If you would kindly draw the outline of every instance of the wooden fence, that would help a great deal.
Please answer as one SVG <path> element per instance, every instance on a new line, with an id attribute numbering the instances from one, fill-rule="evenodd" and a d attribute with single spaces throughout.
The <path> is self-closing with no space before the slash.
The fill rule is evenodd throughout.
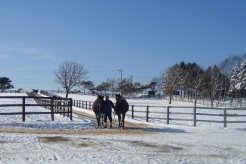
<path id="1" fill-rule="evenodd" d="M 159 106 L 139 105 L 130 105 L 130 108 L 128 112 L 127 111 L 127 116 L 133 119 L 143 119 L 147 122 L 149 122 L 155 120 L 163 120 L 168 124 L 172 123 L 172 121 L 182 121 L 189 122 L 193 124 L 193 126 L 197 126 L 197 122 L 202 122 L 219 123 L 223 124 L 224 128 L 225 126 L 226 128 L 228 123 L 246 123 L 246 108 L 213 108 L 209 107 L 187 106 Z M 92 108 L 92 102 L 88 101 L 76 100 L 75 99 L 73 103 L 75 107 L 91 110 Z M 232 118 L 239 118 L 242 120 L 234 119 Z"/>
<path id="2" fill-rule="evenodd" d="M 69 99 L 57 97 L 46 97 L 28 96 L 0 96 L 0 102 L 2 98 L 3 99 L 18 99 L 22 100 L 20 102 L 22 103 L 12 104 L 0 104 L 0 107 L 21 107 L 20 110 L 20 112 L 1 112 L 0 115 L 22 115 L 22 121 L 25 121 L 26 115 L 35 114 L 50 114 L 51 116 L 51 120 L 54 121 L 54 114 L 63 114 L 64 116 L 68 116 L 72 121 L 72 99 Z M 26 112 L 26 107 L 43 107 L 48 109 L 46 113 L 46 111 L 39 112 L 41 111 L 33 112 Z M 37 102 L 35 103 L 28 103 L 30 99 L 33 99 Z"/>
<path id="3" fill-rule="evenodd" d="M 218 100 L 217 99 L 213 101 L 213 107 L 219 107 L 224 108 L 222 107 L 229 108 L 241 108 L 245 106 L 246 106 L 246 98 L 233 98 L 227 97 L 229 98 L 222 98 Z M 172 101 L 177 101 L 193 103 L 195 102 L 195 99 L 191 98 L 184 97 L 178 96 L 173 96 Z M 211 107 L 211 100 L 203 98 L 201 98 L 196 100 L 197 102 L 197 104 L 203 105 L 209 107 Z M 165 97 L 166 100 L 169 100 L 169 96 Z"/>

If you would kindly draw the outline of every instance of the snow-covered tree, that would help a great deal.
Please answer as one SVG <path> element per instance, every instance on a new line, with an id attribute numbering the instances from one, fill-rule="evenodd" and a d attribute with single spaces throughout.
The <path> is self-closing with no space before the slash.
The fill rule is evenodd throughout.
<path id="1" fill-rule="evenodd" d="M 246 58 L 243 62 L 234 68 L 230 79 L 231 84 L 230 86 L 230 90 L 231 92 L 245 90 L 246 88 Z"/>

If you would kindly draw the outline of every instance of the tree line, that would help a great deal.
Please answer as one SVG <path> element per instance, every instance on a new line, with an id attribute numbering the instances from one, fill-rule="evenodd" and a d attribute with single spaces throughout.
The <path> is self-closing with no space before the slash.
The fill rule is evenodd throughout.
<path id="1" fill-rule="evenodd" d="M 125 78 L 119 81 L 120 80 L 112 79 L 106 79 L 108 80 L 97 85 L 95 85 L 92 81 L 88 80 L 87 81 L 87 77 L 88 73 L 83 65 L 75 61 L 66 61 L 62 63 L 61 63 L 58 68 L 55 72 L 55 81 L 59 84 L 65 89 L 66 93 L 66 97 L 68 97 L 68 95 L 72 90 L 75 86 L 80 87 L 81 87 L 92 92 L 93 93 L 107 94 L 111 93 L 113 94 L 117 92 L 119 93 L 119 92 L 123 95 L 130 95 L 142 92 L 143 90 L 152 89 L 156 86 L 156 82 L 151 82 L 148 84 L 144 84 L 144 85 L 138 82 L 133 83 L 130 79 Z"/>
<path id="2" fill-rule="evenodd" d="M 169 67 L 163 75 L 163 90 L 165 94 L 169 97 L 170 105 L 172 99 L 174 95 L 179 95 L 182 99 L 182 97 L 195 99 L 195 103 L 198 98 L 205 98 L 210 99 L 212 107 L 214 100 L 223 98 L 228 97 L 241 97 L 246 95 L 246 61 L 245 59 L 246 55 L 243 56 L 232 56 L 227 58 L 217 65 L 211 66 L 205 69 L 196 63 L 188 63 L 182 62 Z"/>
<path id="3" fill-rule="evenodd" d="M 157 83 L 153 81 L 147 84 L 142 84 L 139 82 L 134 82 L 134 83 L 129 79 L 125 78 L 120 81 L 116 79 L 107 79 L 107 81 L 101 83 L 96 86 L 94 84 L 92 81 L 82 81 L 81 85 L 86 89 L 90 90 L 92 92 L 96 91 L 102 94 L 107 94 L 111 93 L 112 95 L 116 93 L 116 92 L 120 92 L 123 95 L 137 95 L 141 93 L 146 90 L 155 90 L 156 84 Z"/>
<path id="4" fill-rule="evenodd" d="M 87 70 L 86 72 L 83 66 L 75 62 L 71 62 L 67 61 L 61 64 L 56 73 L 56 81 L 61 84 L 68 94 L 73 86 L 80 86 L 89 91 L 96 93 L 106 94 L 118 92 L 124 95 L 137 95 L 147 90 L 150 91 L 155 91 L 162 92 L 167 96 L 169 96 L 170 104 L 174 95 L 178 95 L 182 98 L 194 99 L 203 98 L 210 99 L 212 107 L 214 100 L 216 100 L 227 97 L 239 97 L 245 96 L 246 80 L 246 61 L 244 61 L 246 55 L 241 56 L 237 55 L 227 58 L 218 64 L 205 69 L 197 63 L 189 63 L 181 62 L 170 67 L 163 73 L 162 77 L 153 79 L 147 84 L 142 84 L 139 82 L 132 82 L 131 78 L 125 78 L 121 80 L 113 79 L 108 78 L 106 81 L 101 83 L 96 86 L 92 81 L 86 80 Z M 245 82 L 241 81 L 245 80 Z"/>
<path id="5" fill-rule="evenodd" d="M 131 78 L 124 78 L 120 80 L 108 78 L 106 81 L 96 85 L 87 78 L 88 72 L 83 65 L 75 61 L 66 61 L 60 64 L 54 73 L 56 83 L 60 84 L 66 92 L 66 98 L 68 94 L 73 91 L 74 87 L 80 87 L 93 93 L 108 94 L 120 93 L 123 95 L 131 96 L 140 94 L 144 91 L 155 91 L 159 93 L 163 92 L 163 94 L 169 97 L 170 105 L 174 95 L 178 95 L 182 98 L 194 99 L 203 98 L 210 99 L 212 107 L 214 100 L 216 100 L 227 97 L 241 97 L 246 96 L 246 54 L 244 55 L 237 55 L 227 58 L 218 64 L 205 69 L 197 63 L 189 63 L 181 62 L 170 67 L 165 71 L 161 77 L 152 79 L 148 84 L 142 84 L 139 82 L 133 82 Z M 0 87 L 1 91 L 13 88 L 13 86 L 10 79 L 6 77 L 0 77 Z"/>

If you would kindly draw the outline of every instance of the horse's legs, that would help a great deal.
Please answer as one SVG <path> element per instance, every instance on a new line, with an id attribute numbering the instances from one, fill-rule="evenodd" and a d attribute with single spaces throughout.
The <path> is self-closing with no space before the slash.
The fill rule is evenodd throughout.
<path id="1" fill-rule="evenodd" d="M 122 126 L 124 130 L 124 126 L 125 114 L 122 114 Z"/>
<path id="2" fill-rule="evenodd" d="M 103 127 L 104 121 L 104 114 L 102 113 L 101 112 L 99 118 L 100 116 L 100 125 L 102 125 Z"/>
<path id="3" fill-rule="evenodd" d="M 96 117 L 98 125 L 99 128 L 100 125 L 100 115 L 97 114 Z"/>
<path id="4" fill-rule="evenodd" d="M 118 114 L 118 117 L 119 127 L 121 127 L 121 114 Z"/>

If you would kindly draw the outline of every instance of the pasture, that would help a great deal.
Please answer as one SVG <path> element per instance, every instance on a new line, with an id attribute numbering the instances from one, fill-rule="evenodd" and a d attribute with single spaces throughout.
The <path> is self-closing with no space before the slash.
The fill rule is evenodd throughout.
<path id="1" fill-rule="evenodd" d="M 204 127 L 235 127 L 233 128 L 242 127 L 246 127 L 246 108 L 230 108 L 218 107 L 212 108 L 199 104 L 197 104 L 195 108 L 193 103 L 175 101 L 170 105 L 168 100 L 162 99 L 127 99 L 130 108 L 126 115 L 128 120 L 132 121 L 132 120 L 157 124 L 164 124 L 182 125 Z M 92 108 L 92 104 L 95 100 L 95 96 L 81 95 L 71 94 L 70 97 L 73 98 L 73 105 L 79 108 L 91 110 Z M 115 98 L 111 96 L 111 100 L 115 103 Z M 62 93 L 60 96 L 64 96 Z"/>
<path id="2" fill-rule="evenodd" d="M 0 163 L 139 163 L 143 164 L 156 163 L 246 163 L 246 157 L 245 153 L 246 149 L 246 131 L 245 124 L 234 124 L 230 127 L 216 126 L 212 124 L 208 123 L 208 125 L 193 127 L 193 125 L 182 124 L 182 121 L 177 124 L 168 124 L 154 121 L 146 122 L 140 119 L 136 120 L 129 118 L 126 119 L 125 130 L 120 129 L 116 126 L 111 129 L 105 129 L 97 128 L 96 118 L 82 117 L 74 112 L 72 120 L 61 115 L 55 115 L 55 121 L 51 120 L 50 116 L 40 115 L 27 116 L 25 123 L 21 119 L 14 117 L 1 115 L 0 138 L 0 143 L 1 147 L 0 154 Z M 161 105 L 165 105 L 165 100 L 128 100 L 129 104 L 138 102 L 142 104 Z M 73 107 L 73 111 L 93 116 L 93 111 Z M 96 97 L 76 95 L 69 95 L 86 100 L 94 101 Z M 30 110 L 37 110 L 36 107 L 30 107 Z M 7 110 L 19 110 L 12 107 Z M 181 103 L 189 107 L 190 104 Z M 48 109 L 40 108 L 38 110 L 46 110 Z"/>

